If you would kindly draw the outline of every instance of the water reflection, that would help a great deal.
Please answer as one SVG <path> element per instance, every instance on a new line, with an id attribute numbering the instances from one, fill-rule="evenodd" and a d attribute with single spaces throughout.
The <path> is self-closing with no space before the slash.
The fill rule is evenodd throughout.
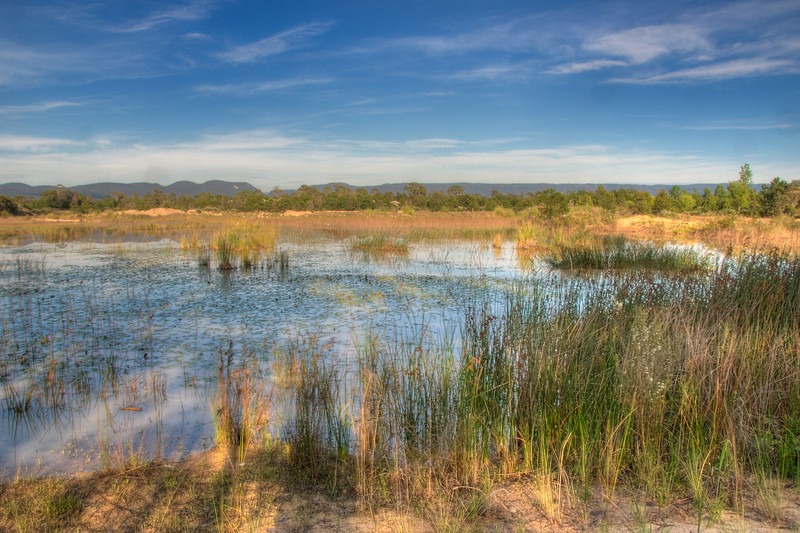
<path id="1" fill-rule="evenodd" d="M 277 352 L 311 334 L 325 342 L 327 359 L 352 360 L 363 337 L 376 334 L 394 342 L 415 343 L 419 333 L 450 340 L 459 329 L 466 304 L 480 295 L 487 302 L 529 275 L 519 266 L 512 246 L 497 248 L 462 242 L 411 245 L 403 258 L 363 261 L 343 242 L 282 242 L 274 256 L 264 257 L 249 267 L 226 271 L 200 266 L 196 254 L 184 251 L 172 240 L 123 244 L 32 244 L 0 250 L 0 378 L 3 383 L 0 414 L 7 429 L 0 438 L 0 466 L 7 478 L 18 470 L 34 473 L 69 472 L 91 468 L 135 454 L 172 458 L 207 447 L 214 439 L 214 411 L 211 406 L 216 384 L 216 357 L 232 341 L 237 352 L 250 354 L 260 376 L 270 376 Z"/>

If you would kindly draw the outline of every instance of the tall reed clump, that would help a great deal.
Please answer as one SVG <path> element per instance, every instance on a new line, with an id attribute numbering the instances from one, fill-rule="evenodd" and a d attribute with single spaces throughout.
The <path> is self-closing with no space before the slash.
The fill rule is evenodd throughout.
<path id="1" fill-rule="evenodd" d="M 423 503 L 437 498 L 441 490 L 454 490 L 459 486 L 452 474 L 458 403 L 457 375 L 453 351 L 448 343 L 435 343 L 423 329 L 418 338 L 387 345 L 370 334 L 358 353 L 356 379 L 360 402 L 355 421 L 358 493 L 364 506 L 395 501 L 411 501 L 423 505 L 425 511 L 432 510 Z"/>
<path id="2" fill-rule="evenodd" d="M 351 244 L 351 250 L 361 253 L 364 259 L 369 260 L 377 260 L 388 257 L 398 256 L 402 257 L 408 255 L 409 250 L 407 242 L 390 237 L 388 233 L 383 231 L 365 233 L 357 238 Z"/>
<path id="3" fill-rule="evenodd" d="M 739 494 L 748 475 L 797 479 L 800 474 L 800 451 L 796 446 L 800 416 L 800 359 L 800 261 L 776 254 L 728 259 L 713 278 L 689 280 L 672 287 L 629 279 L 597 280 L 594 287 L 577 287 L 577 281 L 568 281 L 546 308 L 541 295 L 511 296 L 504 314 L 495 317 L 485 309 L 469 320 L 460 377 L 466 385 L 457 422 L 466 430 L 458 434 L 467 481 L 476 479 L 474 473 L 491 467 L 514 471 L 537 471 L 555 487 L 577 484 L 588 496 L 589 486 L 598 483 L 612 493 L 620 481 L 644 487 L 653 497 L 685 492 L 693 497 L 700 511 L 707 500 L 729 501 Z"/>
<path id="4" fill-rule="evenodd" d="M 617 276 L 594 279 L 553 277 L 518 285 L 503 303 L 474 301 L 468 308 L 459 342 L 432 338 L 424 329 L 417 338 L 391 341 L 370 337 L 362 344 L 351 373 L 317 355 L 297 356 L 292 363 L 291 382 L 294 419 L 288 433 L 295 464 L 325 479 L 352 479 L 363 506 L 403 500 L 433 517 L 442 501 L 468 518 L 483 511 L 496 476 L 529 474 L 541 511 L 555 520 L 575 499 L 588 498 L 598 486 L 610 498 L 621 483 L 663 503 L 687 495 L 695 504 L 698 520 L 718 506 L 741 505 L 748 486 L 773 487 L 775 480 L 800 480 L 800 357 L 800 260 L 779 254 L 728 258 L 707 277 L 685 277 L 680 283 L 666 284 L 650 278 Z"/>
<path id="5" fill-rule="evenodd" d="M 219 236 L 216 241 L 215 245 L 217 260 L 217 268 L 224 271 L 233 270 L 237 267 L 234 264 L 234 243 L 225 236 Z"/>
<path id="6" fill-rule="evenodd" d="M 219 270 L 232 270 L 236 268 L 237 258 L 241 259 L 242 265 L 246 270 L 252 268 L 256 265 L 261 254 L 274 248 L 276 233 L 274 226 L 257 223 L 241 222 L 227 226 L 215 236 L 213 247 L 216 251 Z"/>
<path id="7" fill-rule="evenodd" d="M 601 242 L 588 246 L 564 246 L 545 257 L 545 261 L 553 268 L 561 270 L 624 270 L 633 269 L 649 271 L 687 273 L 708 271 L 712 266 L 712 262 L 708 256 L 693 248 L 670 245 L 628 241 L 622 236 L 607 236 Z"/>
<path id="8" fill-rule="evenodd" d="M 209 268 L 211 261 L 211 251 L 209 245 L 204 245 L 198 249 L 198 266 L 201 268 Z"/>
<path id="9" fill-rule="evenodd" d="M 236 359 L 236 352 L 232 342 L 226 350 L 220 349 L 218 356 L 217 383 L 213 404 L 216 435 L 216 443 L 237 451 L 239 463 L 244 462 L 247 447 L 266 425 L 270 417 L 271 399 L 266 390 L 264 384 L 256 376 L 254 355 L 244 348 L 239 356 L 238 365 Z"/>
<path id="10" fill-rule="evenodd" d="M 346 384 L 339 368 L 325 360 L 325 349 L 312 340 L 302 345 L 298 342 L 279 358 L 277 371 L 282 407 L 287 424 L 283 428 L 283 436 L 289 447 L 289 462 L 303 483 L 324 483 L 332 495 L 350 487 L 351 428 Z"/>

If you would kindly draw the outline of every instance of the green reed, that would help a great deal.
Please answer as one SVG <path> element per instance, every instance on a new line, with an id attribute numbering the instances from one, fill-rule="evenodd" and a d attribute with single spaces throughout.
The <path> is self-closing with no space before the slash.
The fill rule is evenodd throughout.
<path id="1" fill-rule="evenodd" d="M 438 494 L 462 494 L 464 486 L 479 490 L 498 475 L 533 475 L 546 513 L 556 517 L 571 494 L 589 495 L 594 486 L 611 496 L 621 483 L 664 502 L 685 494 L 694 500 L 699 516 L 740 498 L 750 479 L 800 480 L 800 452 L 796 445 L 800 429 L 800 261 L 776 254 L 728 258 L 709 276 L 668 284 L 637 276 L 596 279 L 547 279 L 521 284 L 502 303 L 477 301 L 466 305 L 462 336 L 454 343 L 420 333 L 419 339 L 389 341 L 367 336 L 351 369 L 316 357 L 300 358 L 291 371 L 295 415 L 289 436 L 297 452 L 294 462 L 317 473 L 336 467 L 337 475 L 355 479 L 355 488 L 366 505 L 399 499 L 425 506 Z M 351 454 L 341 453 L 345 442 Z"/>
<path id="2" fill-rule="evenodd" d="M 561 270 L 633 270 L 682 273 L 705 272 L 712 268 L 713 264 L 709 257 L 696 249 L 671 245 L 628 241 L 622 236 L 608 236 L 600 242 L 587 246 L 564 245 L 556 251 L 545 256 L 544 260 L 553 268 Z"/>

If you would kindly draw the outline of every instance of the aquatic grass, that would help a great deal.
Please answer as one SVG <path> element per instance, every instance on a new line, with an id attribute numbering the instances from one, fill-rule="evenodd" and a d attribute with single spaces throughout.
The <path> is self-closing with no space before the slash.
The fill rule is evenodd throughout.
<path id="1" fill-rule="evenodd" d="M 235 450 L 237 462 L 243 464 L 249 446 L 268 424 L 271 416 L 271 407 L 272 399 L 263 382 L 256 377 L 258 366 L 253 354 L 244 346 L 238 355 L 231 341 L 226 349 L 218 350 L 217 384 L 212 405 L 215 431 L 215 441 L 220 445 L 230 450 Z"/>
<path id="2" fill-rule="evenodd" d="M 285 250 L 280 251 L 275 253 L 270 257 L 265 258 L 264 264 L 267 270 L 274 272 L 277 274 L 278 279 L 286 279 L 289 273 L 290 263 L 289 253 Z"/>
<path id="3" fill-rule="evenodd" d="M 516 234 L 517 248 L 521 250 L 535 250 L 548 240 L 545 226 L 528 223 L 519 227 Z"/>
<path id="4" fill-rule="evenodd" d="M 198 250 L 198 266 L 201 268 L 209 268 L 211 261 L 211 248 L 207 245 L 202 245 Z"/>
<path id="5" fill-rule="evenodd" d="M 4 401 L 6 409 L 18 415 L 25 415 L 41 406 L 41 393 L 35 383 L 30 379 L 26 379 L 21 383 L 14 383 L 7 381 L 3 381 L 4 397 Z"/>
<path id="6" fill-rule="evenodd" d="M 556 519 L 562 491 L 578 483 L 587 495 L 590 486 L 598 482 L 611 498 L 620 482 L 641 484 L 660 497 L 687 491 L 701 514 L 724 494 L 734 494 L 755 457 L 774 475 L 796 476 L 797 450 L 788 451 L 781 435 L 795 427 L 800 397 L 795 381 L 784 377 L 800 375 L 800 363 L 790 356 L 800 343 L 794 321 L 799 313 L 794 301 L 776 297 L 764 310 L 768 325 L 754 321 L 752 311 L 765 298 L 748 283 L 738 285 L 725 276 L 739 276 L 742 281 L 764 275 L 776 290 L 790 291 L 800 266 L 782 259 L 783 271 L 769 268 L 769 261 L 739 262 L 731 258 L 710 281 L 701 277 L 673 287 L 631 278 L 592 282 L 596 288 L 575 290 L 581 280 L 564 280 L 556 294 L 544 284 L 513 291 L 500 315 L 494 306 L 474 306 L 467 313 L 462 357 L 431 375 L 411 353 L 397 358 L 375 343 L 362 365 L 359 381 L 371 400 L 362 406 L 359 443 L 368 443 L 360 471 L 363 497 L 376 497 L 394 476 L 406 479 L 401 488 L 413 499 L 424 499 L 421 487 L 440 486 L 448 477 L 473 488 L 485 475 L 532 473 L 541 481 L 541 506 Z M 443 428 L 444 439 L 421 438 L 426 428 Z M 754 357 L 754 347 L 775 346 L 765 355 Z M 759 446 L 753 449 L 752 435 L 765 435 Z M 745 416 L 734 408 L 737 404 L 750 406 Z M 434 413 L 441 417 L 435 424 L 425 421 Z M 414 354 L 427 354 L 424 344 Z"/>
<path id="7" fill-rule="evenodd" d="M 229 240 L 224 236 L 219 236 L 215 242 L 216 255 L 217 259 L 217 269 L 224 271 L 235 270 L 236 268 L 234 261 L 235 260 L 234 251 L 235 243 Z"/>
<path id="8" fill-rule="evenodd" d="M 622 237 L 609 237 L 604 239 L 601 245 L 587 246 L 563 246 L 557 251 L 544 256 L 544 261 L 555 269 L 572 271 L 583 270 L 636 270 L 649 272 L 692 273 L 706 272 L 714 266 L 708 254 L 694 248 L 663 244 L 632 242 Z"/>
<path id="9" fill-rule="evenodd" d="M 347 388 L 339 366 L 330 364 L 324 359 L 329 346 L 318 344 L 315 338 L 299 339 L 277 355 L 274 371 L 278 377 L 279 403 L 284 414 L 282 436 L 288 446 L 290 463 L 298 476 L 297 481 L 302 484 L 323 483 L 331 495 L 346 490 L 349 484 L 347 474 L 350 465 L 351 443 L 351 427 Z"/>
<path id="10" fill-rule="evenodd" d="M 370 233 L 359 236 L 352 242 L 351 246 L 352 250 L 359 251 L 370 257 L 377 257 L 389 255 L 398 255 L 402 256 L 408 254 L 408 244 L 400 240 L 389 237 L 388 233 L 382 232 Z"/>

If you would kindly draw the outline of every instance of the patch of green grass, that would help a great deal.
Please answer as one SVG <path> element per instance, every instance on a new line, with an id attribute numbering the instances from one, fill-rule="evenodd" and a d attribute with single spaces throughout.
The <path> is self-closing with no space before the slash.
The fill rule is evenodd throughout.
<path id="1" fill-rule="evenodd" d="M 404 255 L 408 253 L 408 245 L 403 241 L 389 237 L 388 233 L 380 232 L 375 233 L 370 233 L 356 238 L 352 245 L 353 250 L 374 254 L 387 254 Z"/>
<path id="2" fill-rule="evenodd" d="M 670 245 L 628 241 L 623 237 L 606 237 L 600 245 L 588 246 L 563 246 L 558 251 L 548 254 L 544 259 L 552 268 L 571 271 L 612 270 L 634 270 L 646 272 L 667 272 L 684 274 L 706 272 L 714 266 L 708 256 L 693 248 Z"/>

